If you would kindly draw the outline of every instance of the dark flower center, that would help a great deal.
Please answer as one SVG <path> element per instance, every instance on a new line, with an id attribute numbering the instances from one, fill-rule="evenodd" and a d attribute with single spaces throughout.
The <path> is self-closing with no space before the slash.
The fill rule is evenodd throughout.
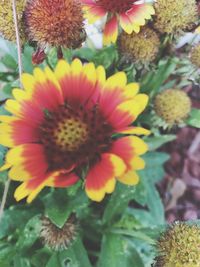
<path id="1" fill-rule="evenodd" d="M 99 110 L 98 105 L 92 106 L 94 107 L 88 110 L 84 110 L 82 106 L 74 108 L 71 107 L 67 104 L 59 107 L 56 112 L 46 112 L 46 117 L 44 122 L 40 128 L 40 139 L 44 147 L 47 160 L 48 161 L 50 170 L 67 170 L 74 166 L 79 167 L 88 164 L 93 164 L 96 160 L 100 158 L 101 153 L 108 151 L 112 141 L 111 138 L 112 132 L 112 128 L 106 121 Z"/>
<path id="2" fill-rule="evenodd" d="M 125 12 L 130 9 L 131 9 L 132 5 L 138 0 L 96 0 L 96 3 L 100 6 L 107 10 L 108 12 L 115 13 L 121 13 Z"/>

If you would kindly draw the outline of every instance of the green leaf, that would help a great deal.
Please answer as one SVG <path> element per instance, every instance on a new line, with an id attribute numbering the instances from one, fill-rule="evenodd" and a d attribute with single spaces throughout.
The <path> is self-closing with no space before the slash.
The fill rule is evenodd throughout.
<path id="1" fill-rule="evenodd" d="M 48 262 L 46 266 L 47 267 L 92 267 L 87 255 L 87 253 L 84 247 L 80 238 L 77 238 L 73 245 L 66 250 L 60 252 L 54 253 Z"/>
<path id="2" fill-rule="evenodd" d="M 131 267 L 135 266 L 140 267 L 144 267 L 144 265 L 139 255 L 136 250 L 132 247 L 130 248 L 129 243 L 128 245 L 128 240 L 124 239 L 123 236 L 110 233 L 105 235 L 104 235 L 101 246 L 101 252 L 97 267 L 107 267 L 105 266 L 114 267 Z"/>
<path id="3" fill-rule="evenodd" d="M 176 139 L 176 135 L 159 135 L 161 136 L 148 137 L 144 138 L 145 141 L 148 145 L 150 151 L 158 149 L 160 147 L 166 143 L 167 143 Z"/>
<path id="4" fill-rule="evenodd" d="M 145 266 L 140 255 L 134 247 L 132 246 L 130 249 L 131 258 L 130 261 L 132 261 L 132 265 L 129 266 L 141 267 L 145 267 Z"/>
<path id="5" fill-rule="evenodd" d="M 148 192 L 147 188 L 149 184 L 153 184 L 159 181 L 163 178 L 164 174 L 163 164 L 169 159 L 169 157 L 166 153 L 156 152 L 150 152 L 143 156 L 143 157 L 146 163 L 146 166 L 144 170 L 138 172 L 140 179 L 140 181 L 138 185 L 136 185 L 134 194 L 133 195 L 133 199 L 139 203 L 139 204 L 145 206 L 148 202 L 148 196 L 149 192 Z"/>
<path id="6" fill-rule="evenodd" d="M 31 47 L 27 45 L 25 45 L 22 56 L 22 60 L 24 71 L 27 73 L 32 73 L 34 66 L 32 62 L 32 56 L 34 49 Z"/>
<path id="7" fill-rule="evenodd" d="M 41 227 L 40 215 L 37 215 L 35 216 L 29 220 L 20 236 L 20 237 L 16 245 L 20 250 L 22 250 L 26 248 L 31 247 L 35 241 L 36 241 L 39 236 L 40 231 Z"/>
<path id="8" fill-rule="evenodd" d="M 51 257 L 46 266 L 47 267 L 63 267 L 63 264 L 62 266 L 59 260 L 58 253 L 54 253 Z"/>
<path id="9" fill-rule="evenodd" d="M 35 251 L 34 252 L 34 253 L 30 260 L 31 264 L 35 267 L 42 266 L 40 267 L 46 266 L 47 263 L 49 259 L 52 255 L 52 253 L 48 248 L 44 247 L 42 249 Z"/>
<path id="10" fill-rule="evenodd" d="M 15 246 L 8 244 L 8 242 L 5 243 L 1 242 L 0 243 L 0 266 L 7 267 L 7 266 L 10 267 L 10 264 L 12 259 L 16 253 L 16 249 Z"/>
<path id="11" fill-rule="evenodd" d="M 169 59 L 159 62 L 158 69 L 147 73 L 143 78 L 142 76 L 141 85 L 141 92 L 143 92 L 148 93 L 150 97 L 152 97 L 157 94 L 163 84 L 168 78 L 171 74 L 173 74 L 176 68 L 178 62 L 176 58 L 169 58 Z"/>
<path id="12" fill-rule="evenodd" d="M 152 216 L 153 216 L 155 220 L 155 224 L 164 224 L 165 222 L 165 216 L 164 207 L 159 194 L 155 187 L 151 184 L 147 184 L 146 188 L 147 192 L 147 199 L 148 207 L 150 211 Z"/>
<path id="13" fill-rule="evenodd" d="M 120 217 L 125 208 L 127 207 L 130 200 L 134 198 L 135 187 L 131 186 L 128 186 L 118 183 L 116 188 L 114 192 L 111 196 L 109 201 L 106 207 L 103 217 L 103 223 L 110 223 L 110 222 L 115 220 Z"/>
<path id="14" fill-rule="evenodd" d="M 2 59 L 1 57 L 1 62 L 8 68 L 14 70 L 16 70 L 17 66 L 17 62 L 16 61 L 10 54 L 6 54 Z"/>
<path id="15" fill-rule="evenodd" d="M 43 201 L 45 206 L 45 211 L 47 215 L 53 223 L 55 223 L 58 227 L 62 227 L 68 218 L 71 213 L 74 212 L 76 213 L 81 211 L 85 209 L 89 205 L 89 201 L 83 189 L 79 188 L 77 192 L 76 197 L 72 196 L 71 198 L 67 193 L 67 189 L 58 189 L 44 197 Z M 70 194 L 71 192 L 72 188 L 71 190 L 70 188 Z"/>
<path id="16" fill-rule="evenodd" d="M 145 159 L 146 165 L 145 169 L 139 172 L 140 176 L 144 177 L 145 181 L 147 181 L 151 183 L 155 183 L 159 181 L 163 178 L 164 174 L 163 164 L 170 158 L 168 154 L 160 152 L 149 152 L 144 155 L 143 157 L 144 161 Z"/>
<path id="17" fill-rule="evenodd" d="M 14 258 L 14 267 L 31 267 L 31 265 L 28 259 L 24 258 L 20 255 L 16 255 Z"/>
<path id="18" fill-rule="evenodd" d="M 200 128 L 200 109 L 192 109 L 191 114 L 190 112 L 190 116 L 187 120 L 186 123 L 191 126 L 198 128 Z"/>
<path id="19" fill-rule="evenodd" d="M 28 220 L 32 218 L 32 216 L 34 216 L 36 211 L 35 209 L 30 207 L 27 210 L 27 207 L 14 206 L 12 207 L 11 207 L 7 210 L 5 210 L 1 221 L 0 224 L 0 238 L 2 238 L 8 235 L 12 235 L 15 230 L 18 229 L 24 229 L 24 227 Z"/>
<path id="20" fill-rule="evenodd" d="M 140 231 L 125 229 L 119 229 L 115 228 L 111 230 L 111 232 L 116 234 L 125 235 L 130 237 L 130 236 L 136 239 L 142 240 L 144 242 L 148 242 L 150 244 L 155 244 L 154 240 L 144 233 Z"/>
<path id="21" fill-rule="evenodd" d="M 140 228 L 149 227 L 154 227 L 155 221 L 155 219 L 154 218 L 150 212 L 146 210 L 133 208 L 129 208 L 128 211 L 128 213 L 132 215 L 139 223 L 140 221 Z"/>
<path id="22" fill-rule="evenodd" d="M 8 98 L 12 96 L 12 88 L 13 90 L 12 85 L 12 83 L 6 83 L 0 91 L 0 101 L 6 100 Z"/>
<path id="23" fill-rule="evenodd" d="M 143 179 L 140 175 L 140 180 L 138 184 L 135 187 L 135 191 L 133 197 L 134 200 L 138 203 L 143 206 L 147 203 L 147 193 L 145 183 L 145 179 Z"/>
<path id="24" fill-rule="evenodd" d="M 118 58 L 118 54 L 116 48 L 114 46 L 110 46 L 100 50 L 99 49 L 94 57 L 93 58 L 93 62 L 97 65 L 95 66 L 102 65 L 107 69 L 115 62 L 116 62 Z"/>
<path id="25" fill-rule="evenodd" d="M 95 56 L 96 50 L 85 47 L 84 48 L 78 49 L 73 51 L 73 53 L 74 57 L 78 57 L 82 59 L 89 60 L 87 61 L 92 61 L 93 57 Z"/>

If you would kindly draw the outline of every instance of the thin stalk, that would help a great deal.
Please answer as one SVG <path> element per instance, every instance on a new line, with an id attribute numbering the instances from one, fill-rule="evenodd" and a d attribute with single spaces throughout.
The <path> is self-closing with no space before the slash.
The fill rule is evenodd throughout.
<path id="1" fill-rule="evenodd" d="M 21 44 L 19 31 L 18 22 L 16 6 L 16 1 L 14 0 L 12 0 L 12 3 L 13 17 L 15 29 L 16 39 L 17 49 L 18 57 L 18 61 L 19 75 L 20 80 L 21 82 L 22 71 L 23 67 L 22 69 L 22 59 Z"/>
<path id="2" fill-rule="evenodd" d="M 10 184 L 10 179 L 8 179 L 5 184 L 5 186 L 4 190 L 1 204 L 0 209 L 0 223 L 1 221 L 3 216 L 5 204 L 6 204 L 7 197 Z"/>

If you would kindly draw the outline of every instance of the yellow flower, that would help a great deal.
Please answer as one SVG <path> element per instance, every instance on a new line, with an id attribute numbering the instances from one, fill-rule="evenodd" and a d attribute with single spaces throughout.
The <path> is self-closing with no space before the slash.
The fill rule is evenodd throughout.
<path id="1" fill-rule="evenodd" d="M 140 86 L 136 83 L 127 84 L 127 78 L 124 72 L 119 72 L 106 79 L 105 69 L 101 66 L 96 68 L 92 62 L 83 66 L 80 60 L 75 59 L 70 66 L 65 60 L 59 61 L 54 72 L 47 67 L 44 71 L 36 67 L 33 75 L 23 74 L 22 81 L 25 90 L 17 89 L 13 90 L 14 99 L 7 100 L 5 107 L 14 116 L 0 116 L 0 144 L 11 148 L 7 153 L 5 165 L 0 170 L 10 169 L 8 174 L 10 179 L 23 182 L 15 191 L 15 197 L 17 201 L 26 197 L 30 203 L 45 186 L 58 187 L 67 187 L 77 182 L 81 178 L 85 180 L 84 186 L 88 197 L 95 201 L 101 201 L 106 194 L 114 191 L 117 180 L 127 185 L 136 185 L 140 179 L 137 170 L 145 168 L 145 161 L 139 156 L 147 152 L 148 147 L 142 139 L 132 135 L 149 134 L 148 130 L 138 127 L 131 126 L 147 105 L 148 95 L 138 93 Z M 121 136 L 115 139 L 117 133 Z"/>

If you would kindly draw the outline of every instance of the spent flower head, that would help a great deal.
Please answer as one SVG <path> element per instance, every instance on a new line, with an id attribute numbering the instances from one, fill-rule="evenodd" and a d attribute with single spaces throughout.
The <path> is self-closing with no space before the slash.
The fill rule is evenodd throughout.
<path id="1" fill-rule="evenodd" d="M 147 63 L 153 61 L 156 57 L 158 53 L 160 45 L 160 42 L 158 34 L 153 30 L 146 26 L 141 29 L 141 30 L 138 34 L 134 33 L 130 34 L 130 35 L 124 32 L 121 33 L 118 40 L 119 50 L 121 53 L 134 61 L 142 62 L 143 63 Z"/>
<path id="2" fill-rule="evenodd" d="M 1 35 L 7 40 L 15 42 L 16 41 L 16 37 L 14 24 L 13 15 L 12 5 L 12 1 L 8 0 L 0 0 L 0 35 Z M 18 25 L 20 36 L 23 43 L 25 40 L 25 33 L 23 19 L 23 13 L 25 6 L 26 0 L 20 0 L 16 1 L 16 8 L 18 23 Z"/>
<path id="3" fill-rule="evenodd" d="M 170 126 L 181 123 L 186 119 L 190 112 L 191 108 L 191 101 L 187 94 L 183 91 L 176 89 L 168 89 L 157 95 L 154 102 L 154 107 L 156 114 L 160 117 Z"/>
<path id="4" fill-rule="evenodd" d="M 158 241 L 157 246 L 158 250 L 158 254 L 157 261 L 154 267 L 200 267 L 200 227 L 195 225 L 189 225 L 185 223 L 179 222 L 171 225 Z"/>
<path id="5" fill-rule="evenodd" d="M 200 44 L 197 45 L 193 47 L 191 52 L 190 59 L 192 63 L 195 67 L 200 68 Z"/>
<path id="6" fill-rule="evenodd" d="M 160 32 L 163 33 L 167 33 L 167 34 L 180 32 L 186 30 L 190 30 L 194 25 L 197 22 L 198 18 L 197 5 L 195 0 L 157 0 L 154 5 L 155 7 L 154 27 Z"/>
<path id="7" fill-rule="evenodd" d="M 76 221 L 75 215 L 71 215 L 62 227 L 59 227 L 54 224 L 49 218 L 45 217 L 44 216 L 41 220 L 41 228 L 40 235 L 42 239 L 44 244 L 53 250 L 60 251 L 65 249 L 69 247 L 75 239 L 77 235 L 78 227 Z"/>
<path id="8" fill-rule="evenodd" d="M 42 51 L 48 46 L 51 46 L 59 48 L 61 47 L 72 48 L 74 49 L 80 47 L 85 40 L 86 36 L 83 23 L 83 15 L 82 8 L 81 4 L 79 0 L 28 0 L 26 5 L 24 18 L 25 22 L 26 31 L 29 41 L 37 43 L 38 48 L 38 57 L 41 56 Z"/>

